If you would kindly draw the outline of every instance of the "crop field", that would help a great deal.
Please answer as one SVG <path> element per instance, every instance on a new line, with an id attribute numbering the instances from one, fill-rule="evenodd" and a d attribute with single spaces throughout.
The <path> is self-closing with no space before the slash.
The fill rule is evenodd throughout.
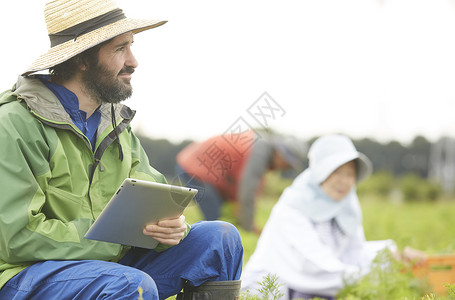
<path id="1" fill-rule="evenodd" d="M 423 250 L 430 254 L 450 253 L 455 252 L 455 200 L 449 201 L 406 203 L 393 203 L 370 196 L 361 200 L 365 233 L 367 240 L 393 239 L 399 247 L 409 246 Z M 271 210 L 278 199 L 263 194 L 259 199 L 255 218 L 258 224 L 263 227 Z M 244 263 L 254 251 L 258 237 L 256 233 L 247 232 L 239 228 L 244 246 Z M 186 210 L 185 215 L 189 224 L 202 220 L 202 215 L 197 205 L 192 205 Z M 221 219 L 236 224 L 236 220 L 232 217 L 233 207 L 226 203 L 223 209 L 223 214 Z"/>
<path id="2" fill-rule="evenodd" d="M 434 255 L 455 253 L 455 197 L 441 197 L 441 199 L 429 201 L 400 201 L 392 197 L 381 197 L 375 194 L 363 193 L 360 197 L 363 213 L 363 223 L 367 240 L 393 239 L 400 249 L 409 246 L 425 251 L 429 255 Z M 283 189 L 292 182 L 279 179 L 272 175 L 267 178 L 267 185 L 257 202 L 257 208 L 255 214 L 256 223 L 262 228 L 265 224 L 272 208 L 278 199 Z M 416 297 L 415 288 L 416 283 L 410 279 L 403 279 L 401 274 L 387 273 L 390 280 L 383 284 L 389 285 L 394 281 L 401 280 L 402 285 L 414 286 L 413 291 L 406 295 L 407 290 L 401 291 L 400 299 L 455 299 L 455 295 L 450 295 L 421 294 Z M 248 260 L 255 248 L 259 236 L 255 233 L 247 232 L 238 227 L 241 235 L 244 248 L 244 265 Z M 186 209 L 185 215 L 189 224 L 202 220 L 202 215 L 197 205 L 192 205 Z M 222 219 L 236 225 L 236 221 L 233 217 L 234 207 L 228 203 L 223 206 Z M 392 299 L 398 295 L 389 293 L 380 297 L 373 293 L 373 297 L 367 299 Z M 363 299 L 367 296 L 360 297 L 357 293 L 357 296 L 351 295 L 345 299 Z M 383 289 L 380 285 L 377 289 Z M 408 281 L 403 284 L 403 280 Z"/>

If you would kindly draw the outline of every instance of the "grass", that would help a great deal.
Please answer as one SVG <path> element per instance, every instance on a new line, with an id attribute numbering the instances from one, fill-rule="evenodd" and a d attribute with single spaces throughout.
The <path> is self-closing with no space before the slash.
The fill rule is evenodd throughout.
<path id="1" fill-rule="evenodd" d="M 364 218 L 364 224 L 365 234 L 368 240 L 393 239 L 401 249 L 406 245 L 423 250 L 430 254 L 452 253 L 455 252 L 455 240 L 453 234 L 453 228 L 455 228 L 455 201 L 424 202 L 408 203 L 393 203 L 385 201 L 380 201 L 372 197 L 363 198 L 361 202 Z"/>

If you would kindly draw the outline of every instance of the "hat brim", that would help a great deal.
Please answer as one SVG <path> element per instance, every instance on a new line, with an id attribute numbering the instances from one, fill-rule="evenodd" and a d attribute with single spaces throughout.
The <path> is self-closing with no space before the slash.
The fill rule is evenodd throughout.
<path id="1" fill-rule="evenodd" d="M 363 153 L 359 152 L 359 156 L 357 159 L 358 163 L 357 164 L 357 182 L 363 181 L 365 179 L 369 177 L 372 173 L 373 169 L 371 160 L 365 155 Z"/>
<path id="2" fill-rule="evenodd" d="M 106 26 L 102 27 L 80 36 L 73 40 L 68 41 L 59 45 L 53 47 L 46 53 L 42 55 L 32 63 L 22 75 L 23 77 L 39 71 L 47 69 L 64 62 L 88 49 L 108 40 L 124 33 L 132 31 L 134 34 L 163 25 L 168 21 L 154 20 L 145 20 L 125 18 Z"/>
<path id="3" fill-rule="evenodd" d="M 364 180 L 371 175 L 372 171 L 372 164 L 370 160 L 367 156 L 360 152 L 355 151 L 355 152 L 340 153 L 335 155 L 332 155 L 324 160 L 324 162 L 319 166 L 317 170 L 313 170 L 314 176 L 315 181 L 319 184 L 326 180 L 330 174 L 331 174 L 338 168 L 347 162 L 357 160 L 357 183 Z"/>

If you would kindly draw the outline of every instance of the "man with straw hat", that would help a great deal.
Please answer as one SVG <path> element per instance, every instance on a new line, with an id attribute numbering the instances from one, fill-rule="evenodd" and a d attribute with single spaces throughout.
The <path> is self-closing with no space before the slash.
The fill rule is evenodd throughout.
<path id="1" fill-rule="evenodd" d="M 139 20 L 127 18 L 112 0 L 52 0 L 45 5 L 45 19 L 51 43 L 51 49 L 39 58 L 20 76 L 13 88 L 0 94 L 0 191 L 0 299 L 164 299 L 184 289 L 184 293 L 178 296 L 183 299 L 201 299 L 209 295 L 214 299 L 234 299 L 238 294 L 243 250 L 238 232 L 231 224 L 223 222 L 201 222 L 190 227 L 183 216 L 164 220 L 144 228 L 144 234 L 161 242 L 152 250 L 84 239 L 84 235 L 124 179 L 128 177 L 165 183 L 165 177 L 151 167 L 137 137 L 131 132 L 130 123 L 136 112 L 119 103 L 132 95 L 130 79 L 138 64 L 131 51 L 134 34 L 162 25 L 166 21 L 150 20 Z M 49 74 L 34 74 L 49 69 Z"/>

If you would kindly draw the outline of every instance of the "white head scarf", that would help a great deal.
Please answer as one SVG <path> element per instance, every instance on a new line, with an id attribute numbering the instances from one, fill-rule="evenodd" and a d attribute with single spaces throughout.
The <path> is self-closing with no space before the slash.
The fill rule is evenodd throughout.
<path id="1" fill-rule="evenodd" d="M 372 168 L 370 160 L 363 154 L 358 152 L 349 138 L 342 135 L 326 135 L 315 141 L 310 148 L 308 156 L 309 158 L 309 168 L 302 173 L 294 180 L 293 184 L 284 191 L 280 201 L 286 201 L 293 207 L 300 210 L 302 213 L 315 222 L 322 222 L 334 219 L 345 234 L 350 235 L 354 234 L 357 227 L 362 221 L 362 215 L 360 205 L 356 193 L 355 186 L 344 199 L 337 201 L 331 198 L 325 193 L 321 187 L 321 183 L 325 181 L 329 175 L 339 167 L 348 162 L 353 160 L 357 160 L 357 182 L 366 178 L 371 174 Z"/>

